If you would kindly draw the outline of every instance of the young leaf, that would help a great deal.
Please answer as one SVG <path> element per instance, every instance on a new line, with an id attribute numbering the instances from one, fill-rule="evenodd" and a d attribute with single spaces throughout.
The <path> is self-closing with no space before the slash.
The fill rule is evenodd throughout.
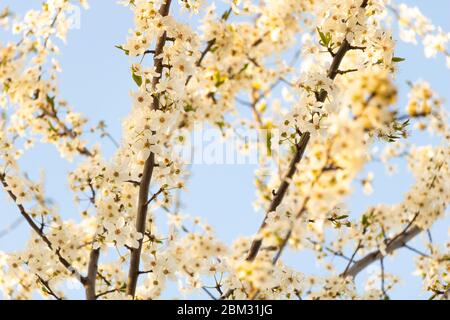
<path id="1" fill-rule="evenodd" d="M 124 49 L 122 45 L 116 45 L 115 47 L 123 51 L 125 51 L 123 52 L 127 55 L 129 55 L 129 50 Z"/>
<path id="2" fill-rule="evenodd" d="M 143 82 L 142 77 L 134 73 L 133 69 L 132 72 L 132 77 L 134 81 L 137 85 L 138 87 L 142 87 L 141 86 Z"/>
<path id="3" fill-rule="evenodd" d="M 317 30 L 319 34 L 321 41 L 319 43 L 324 46 L 326 42 L 326 37 L 324 33 L 318 28 L 320 27 L 317 27 Z"/>
<path id="4" fill-rule="evenodd" d="M 392 62 L 396 63 L 405 61 L 406 60 L 405 58 L 397 57 L 393 57 Z"/>
<path id="5" fill-rule="evenodd" d="M 272 143 L 271 138 L 272 140 L 272 134 L 270 130 L 267 131 L 266 140 L 266 144 L 267 154 L 269 157 L 272 156 Z"/>
<path id="6" fill-rule="evenodd" d="M 323 46 L 328 48 L 329 47 L 331 43 L 332 37 L 330 32 L 327 32 L 325 35 L 317 26 L 317 30 L 319 34 L 320 39 L 319 44 Z"/>
<path id="7" fill-rule="evenodd" d="M 55 107 L 55 98 L 57 97 L 51 97 L 48 95 L 47 94 L 46 99 L 47 103 L 51 106 L 51 109 L 54 109 Z"/>

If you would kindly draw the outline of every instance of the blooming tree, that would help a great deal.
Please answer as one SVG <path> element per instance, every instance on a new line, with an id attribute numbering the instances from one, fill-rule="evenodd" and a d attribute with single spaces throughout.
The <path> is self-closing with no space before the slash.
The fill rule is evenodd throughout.
<path id="1" fill-rule="evenodd" d="M 65 299 L 64 283 L 77 280 L 84 289 L 86 299 L 158 299 L 169 281 L 178 281 L 180 293 L 202 290 L 214 299 L 384 299 L 400 280 L 384 268 L 383 259 L 401 249 L 415 251 L 417 273 L 423 280 L 423 288 L 434 299 L 449 298 L 449 244 L 433 243 L 429 229 L 436 223 L 443 223 L 450 195 L 450 134 L 444 102 L 426 81 L 411 82 L 408 106 L 397 105 L 398 91 L 394 76 L 404 59 L 395 55 L 396 42 L 391 31 L 397 22 L 403 42 L 422 42 L 427 58 L 443 54 L 450 68 L 449 35 L 424 16 L 419 9 L 385 0 L 264 0 L 227 0 L 222 2 L 195 0 L 122 0 L 118 2 L 134 13 L 134 27 L 112 53 L 131 60 L 130 75 L 135 83 L 130 112 L 122 124 L 122 138 L 113 157 L 105 159 L 100 148 L 86 139 L 86 131 L 108 136 L 104 122 L 94 126 L 61 96 L 57 85 L 60 66 L 55 56 L 59 53 L 58 39 L 65 41 L 74 7 L 89 7 L 86 0 L 47 0 L 39 10 L 29 10 L 22 20 L 16 20 L 8 8 L 0 9 L 0 26 L 15 34 L 17 42 L 0 42 L 0 181 L 6 194 L 31 230 L 29 241 L 18 252 L 0 252 L 0 287 L 5 298 L 30 300 L 37 292 L 45 298 Z M 185 188 L 191 166 L 175 150 L 188 143 L 190 134 L 199 123 L 222 132 L 225 140 L 238 129 L 263 131 L 266 139 L 258 139 L 256 148 L 262 150 L 255 175 L 256 209 L 265 212 L 253 235 L 237 239 L 228 247 L 201 218 L 180 214 L 178 194 Z M 76 202 L 87 196 L 91 204 L 78 221 L 61 219 L 58 207 L 48 200 L 43 181 L 34 181 L 18 166 L 28 149 L 39 143 L 53 144 L 64 161 L 77 161 L 77 168 L 67 175 Z M 370 206 L 365 212 L 349 213 L 344 205 L 365 165 L 381 160 L 388 167 L 395 158 L 405 158 L 415 180 L 399 204 Z M 283 263 L 283 251 L 288 248 L 298 251 L 312 251 L 319 262 L 328 263 L 332 257 L 344 260 L 344 269 L 327 263 L 328 275 L 306 274 Z M 368 278 L 363 289 L 356 287 L 355 278 L 372 263 L 380 263 L 380 271 Z M 429 145 L 414 145 L 407 139 L 411 131 L 430 131 Z M 422 233 L 427 253 L 412 247 L 408 242 Z M 373 177 L 369 175 L 359 186 L 370 193 Z M 195 16 L 199 22 L 194 26 L 183 22 L 183 16 Z M 156 220 L 166 216 L 168 230 L 159 229 Z M 249 146 L 242 140 L 242 153 Z"/>

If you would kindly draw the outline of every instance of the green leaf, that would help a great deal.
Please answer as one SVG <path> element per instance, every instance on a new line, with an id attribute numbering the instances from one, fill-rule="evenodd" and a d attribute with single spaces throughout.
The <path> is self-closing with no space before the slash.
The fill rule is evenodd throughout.
<path id="1" fill-rule="evenodd" d="M 49 126 L 50 131 L 57 133 L 58 133 L 58 130 L 54 127 L 50 121 L 47 121 L 47 123 Z"/>
<path id="2" fill-rule="evenodd" d="M 364 226 L 368 226 L 369 224 L 369 220 L 367 216 L 365 215 L 363 215 L 362 218 L 362 225 Z"/>
<path id="3" fill-rule="evenodd" d="M 46 99 L 47 102 L 51 107 L 53 110 L 55 107 L 55 98 L 57 97 L 51 97 L 48 95 L 47 94 Z"/>
<path id="4" fill-rule="evenodd" d="M 330 45 L 332 38 L 330 31 L 329 33 L 328 31 L 325 35 L 317 26 L 317 30 L 319 34 L 320 39 L 319 44 L 323 46 L 328 48 Z"/>
<path id="5" fill-rule="evenodd" d="M 190 112 L 195 111 L 195 110 L 191 104 L 187 104 L 184 108 L 185 113 L 186 112 Z"/>
<path id="6" fill-rule="evenodd" d="M 47 294 L 51 294 L 49 290 L 46 288 L 44 287 L 46 286 L 41 286 L 41 290 L 45 293 Z"/>
<path id="7" fill-rule="evenodd" d="M 402 128 L 404 128 L 408 127 L 410 123 L 410 119 L 408 119 L 402 123 Z"/>
<path id="8" fill-rule="evenodd" d="M 142 77 L 136 74 L 132 68 L 132 77 L 134 81 L 137 85 L 138 87 L 142 87 L 141 86 L 143 82 Z"/>
<path id="9" fill-rule="evenodd" d="M 129 50 L 124 49 L 122 45 L 116 45 L 115 47 L 123 51 L 125 51 L 123 52 L 127 55 L 129 55 Z"/>
<path id="10" fill-rule="evenodd" d="M 317 30 L 321 40 L 321 44 L 324 43 L 326 43 L 326 37 L 324 33 L 318 28 L 320 27 L 317 27 Z"/>
<path id="11" fill-rule="evenodd" d="M 214 79 L 215 85 L 216 87 L 220 87 L 227 79 L 226 77 L 222 76 L 221 75 L 219 71 L 216 71 L 214 74 Z"/>
<path id="12" fill-rule="evenodd" d="M 220 128 L 218 129 L 222 130 L 225 126 L 226 125 L 224 121 L 218 121 L 214 123 Z"/>
<path id="13" fill-rule="evenodd" d="M 3 85 L 3 90 L 6 94 L 9 90 L 10 88 L 10 86 L 9 82 L 5 82 Z"/>
<path id="14" fill-rule="evenodd" d="M 230 9 L 226 11 L 222 14 L 221 19 L 225 21 L 228 20 L 229 17 L 232 12 L 232 8 L 230 8 Z"/>
<path id="15" fill-rule="evenodd" d="M 270 158 L 272 155 L 272 141 L 271 143 L 272 134 L 270 130 L 267 131 L 266 142 L 267 154 Z"/>
<path id="16" fill-rule="evenodd" d="M 405 61 L 407 59 L 400 57 L 393 57 L 392 62 L 396 63 Z"/>

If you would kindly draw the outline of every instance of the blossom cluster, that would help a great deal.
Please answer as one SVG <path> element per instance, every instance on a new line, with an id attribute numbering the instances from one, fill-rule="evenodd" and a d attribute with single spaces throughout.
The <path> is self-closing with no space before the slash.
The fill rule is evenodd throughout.
<path id="1" fill-rule="evenodd" d="M 88 144 L 88 118 L 74 111 L 58 91 L 57 80 L 61 68 L 54 56 L 59 52 L 58 41 L 67 39 L 68 16 L 76 3 L 87 7 L 87 1 L 46 0 L 39 10 L 31 10 L 19 22 L 7 11 L 0 11 L 0 26 L 10 27 L 19 42 L 0 43 L 0 103 L 5 115 L 0 121 L 0 182 L 6 194 L 33 231 L 23 250 L 0 254 L 0 289 L 7 298 L 30 299 L 37 290 L 45 297 L 64 298 L 62 285 L 74 280 L 84 287 L 88 299 L 158 299 L 171 282 L 177 282 L 180 293 L 186 295 L 197 289 L 224 299 L 384 299 L 400 280 L 383 269 L 370 275 L 361 291 L 353 281 L 370 259 L 381 261 L 445 216 L 450 199 L 449 130 L 444 103 L 425 80 L 412 83 L 407 106 L 398 106 L 399 92 L 395 77 L 401 58 L 395 56 L 395 38 L 389 27 L 385 0 L 267 1 L 226 1 L 226 8 L 198 0 L 123 0 L 118 2 L 132 11 L 135 25 L 115 52 L 130 60 L 130 77 L 133 81 L 130 112 L 122 123 L 122 139 L 110 159 L 102 155 L 100 147 Z M 260 157 L 255 176 L 256 196 L 254 208 L 266 212 L 261 228 L 252 236 L 239 237 L 228 247 L 205 220 L 184 214 L 180 196 L 186 189 L 191 168 L 173 151 L 184 143 L 197 122 L 220 129 L 225 140 L 230 138 L 226 129 L 264 129 L 268 137 L 257 146 L 267 151 L 267 157 Z M 37 183 L 21 170 L 19 161 L 34 143 L 52 143 L 65 159 L 78 161 L 68 175 L 68 185 L 81 214 L 76 220 L 62 220 L 62 209 L 47 198 L 44 177 Z M 403 157 L 415 181 L 399 203 L 373 205 L 357 216 L 344 204 L 358 186 L 370 194 L 375 174 L 364 174 L 366 166 L 378 160 L 390 167 L 392 159 Z M 418 10 L 401 5 L 398 12 L 402 39 L 415 42 L 416 35 L 422 37 L 428 57 L 445 51 L 448 35 L 433 26 Z M 424 288 L 435 296 L 444 298 L 448 290 L 448 254 L 428 241 L 429 253 L 416 259 L 417 274 L 423 278 Z M 287 249 L 312 251 L 328 272 L 324 276 L 307 275 L 283 263 L 282 252 Z M 413 145 L 408 142 L 410 120 L 419 131 L 428 128 L 439 140 L 439 144 Z M 281 131 L 278 157 L 271 154 L 271 144 L 276 142 L 274 129 Z M 343 268 L 326 262 L 329 256 L 345 258 L 348 264 Z M 178 20 L 173 12 L 178 4 L 183 18 Z M 200 26 L 192 27 L 187 16 L 194 17 Z M 103 124 L 91 130 L 104 132 Z"/>
<path id="2" fill-rule="evenodd" d="M 392 8 L 398 16 L 398 21 L 400 28 L 400 38 L 404 41 L 410 43 L 417 44 L 417 37 L 421 38 L 422 43 L 424 47 L 424 52 L 426 57 L 429 58 L 435 57 L 438 53 L 445 55 L 447 65 L 450 69 L 450 52 L 447 47 L 450 40 L 450 33 L 447 33 L 440 27 L 433 25 L 432 21 L 425 16 L 423 14 L 418 7 L 410 7 L 405 4 L 401 4 L 396 8 Z"/>

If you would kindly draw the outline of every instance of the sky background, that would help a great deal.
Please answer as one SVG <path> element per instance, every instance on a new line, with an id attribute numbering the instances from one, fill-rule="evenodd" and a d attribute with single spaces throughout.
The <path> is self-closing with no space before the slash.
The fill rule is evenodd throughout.
<path id="1" fill-rule="evenodd" d="M 128 9 L 119 5 L 113 0 L 90 0 L 90 10 L 82 12 L 80 28 L 69 32 L 67 46 L 61 45 L 61 54 L 58 58 L 64 71 L 60 76 L 60 93 L 75 110 L 88 116 L 92 125 L 102 120 L 106 122 L 113 137 L 119 140 L 121 133 L 121 120 L 130 112 L 131 102 L 129 91 L 136 87 L 130 76 L 130 60 L 114 46 L 125 42 L 128 31 L 132 26 L 132 14 Z M 218 238 L 228 243 L 240 236 L 249 236 L 255 233 L 262 220 L 262 214 L 254 211 L 252 204 L 256 196 L 253 181 L 254 165 L 194 165 L 187 192 L 183 194 L 183 213 L 204 217 L 215 228 Z M 41 168 L 46 170 L 47 194 L 58 203 L 63 217 L 78 219 L 79 209 L 73 205 L 73 197 L 67 187 L 67 172 L 75 167 L 76 162 L 70 163 L 61 160 L 55 148 L 50 145 L 40 145 L 28 151 L 21 162 L 23 169 L 33 178 L 38 178 Z M 408 90 L 405 81 L 428 80 L 436 92 L 449 102 L 450 71 L 441 57 L 430 60 L 425 58 L 421 46 L 408 45 L 398 41 L 396 56 L 405 57 L 406 61 L 401 63 L 397 79 L 400 85 L 399 104 L 405 107 Z M 374 203 L 398 203 L 413 181 L 403 162 L 399 162 L 399 174 L 391 177 L 386 175 L 383 166 L 372 165 L 362 172 L 361 177 L 370 170 L 375 172 L 374 193 L 369 198 L 357 189 L 348 202 L 351 213 L 358 214 Z M 402 276 L 404 282 L 391 294 L 391 298 L 428 298 L 430 294 L 420 291 L 421 279 L 411 275 L 414 269 L 412 261 L 413 254 L 405 250 L 400 250 L 395 257 L 386 259 L 385 264 L 388 271 Z M 410 5 L 417 5 L 427 17 L 446 31 L 450 31 L 450 0 L 433 0 L 429 1 L 409 0 L 404 2 Z M 283 261 L 307 274 L 320 272 L 312 254 L 287 251 Z M 28 237 L 30 230 L 23 222 L 19 227 L 0 239 L 0 251 L 20 250 Z M 0 231 L 18 219 L 17 209 L 6 198 L 3 193 L 0 197 Z M 26 9 L 39 7 L 41 0 L 0 0 L 0 7 L 8 5 L 14 12 L 23 13 Z M 448 218 L 432 230 L 436 242 L 442 242 L 446 239 L 449 222 Z M 100 142 L 106 158 L 114 153 L 114 145 L 105 139 Z M 414 136 L 410 141 L 426 144 L 428 136 Z M 163 297 L 170 298 L 175 296 L 174 288 L 169 288 Z M 70 297 L 83 298 L 76 291 L 68 292 Z M 189 298 L 206 298 L 201 291 Z M 10 38 L 0 31 L 0 42 Z M 378 264 L 374 264 L 366 273 L 378 268 Z M 196 23 L 195 16 L 189 23 Z M 159 220 L 166 218 L 160 215 Z"/>

